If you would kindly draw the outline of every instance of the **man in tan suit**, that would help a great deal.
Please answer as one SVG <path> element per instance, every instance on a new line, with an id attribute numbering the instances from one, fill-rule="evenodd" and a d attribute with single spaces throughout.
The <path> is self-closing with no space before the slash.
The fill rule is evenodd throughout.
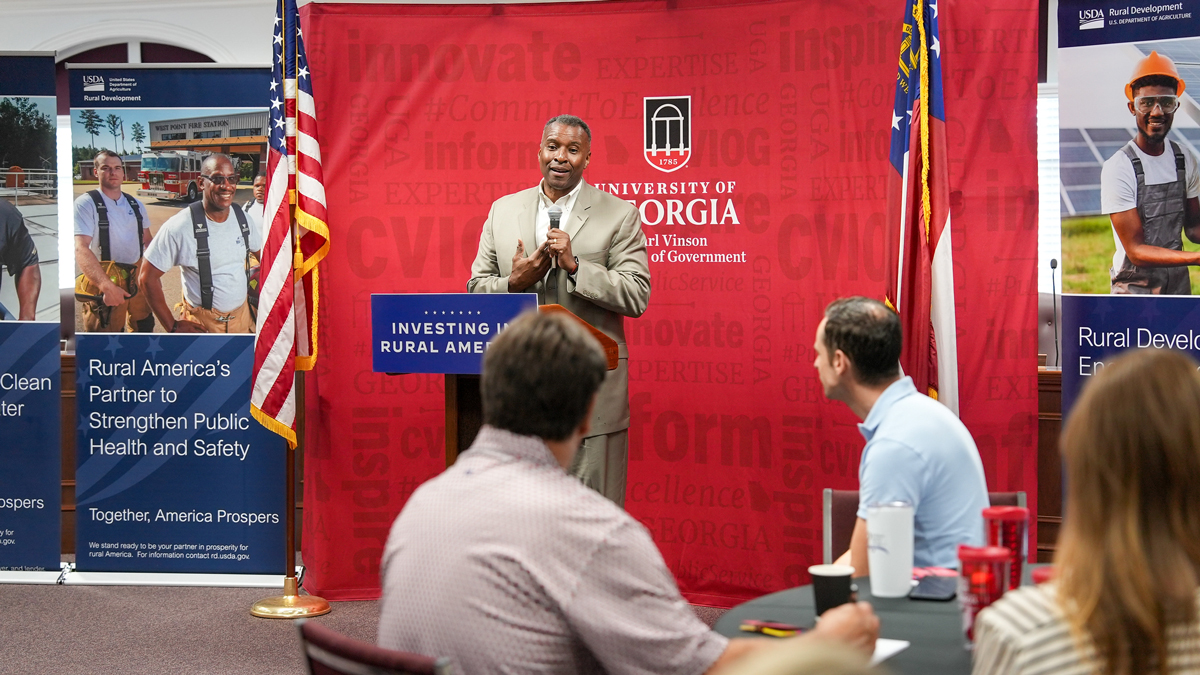
<path id="1" fill-rule="evenodd" d="M 581 178 L 590 158 L 591 133 L 586 123 L 577 117 L 561 114 L 545 124 L 538 157 L 543 179 L 539 185 L 498 199 L 492 206 L 483 230 L 468 289 L 472 293 L 537 292 L 539 304 L 560 304 L 619 343 L 619 366 L 608 374 L 598 394 L 589 437 L 585 438 L 568 471 L 622 507 L 625 493 L 629 418 L 627 351 L 623 322 L 624 316 L 638 317 L 647 309 L 650 292 L 648 258 L 638 210 L 629 203 L 589 185 Z M 550 228 L 550 206 L 562 208 L 561 228 Z"/>

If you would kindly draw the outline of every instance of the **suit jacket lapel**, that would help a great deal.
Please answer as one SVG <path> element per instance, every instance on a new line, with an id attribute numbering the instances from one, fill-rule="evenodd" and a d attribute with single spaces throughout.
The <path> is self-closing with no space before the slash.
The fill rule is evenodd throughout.
<path id="1" fill-rule="evenodd" d="M 595 188 L 585 182 L 576 198 L 576 203 L 572 210 L 570 218 L 563 230 L 573 239 L 586 223 L 591 214 L 590 209 L 592 209 L 595 201 L 594 196 Z"/>
<path id="2" fill-rule="evenodd" d="M 524 245 L 526 255 L 531 255 L 536 248 L 535 228 L 538 210 L 537 205 L 539 187 L 529 190 L 528 198 L 523 200 L 522 207 L 517 219 L 519 237 Z M 511 251 L 507 254 L 511 257 Z"/>

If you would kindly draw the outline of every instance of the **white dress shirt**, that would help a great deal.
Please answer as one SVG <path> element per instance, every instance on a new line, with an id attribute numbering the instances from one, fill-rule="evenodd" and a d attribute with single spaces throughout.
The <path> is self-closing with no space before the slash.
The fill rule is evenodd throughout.
<path id="1" fill-rule="evenodd" d="M 535 225 L 535 239 L 534 248 L 538 247 L 547 240 L 550 220 L 548 210 L 551 205 L 557 205 L 563 210 L 558 229 L 563 229 L 568 221 L 584 181 L 582 179 L 567 195 L 554 202 L 546 196 L 543 181 L 538 192 L 539 197 L 537 219 Z M 527 253 L 532 253 L 531 249 L 527 248 Z"/>

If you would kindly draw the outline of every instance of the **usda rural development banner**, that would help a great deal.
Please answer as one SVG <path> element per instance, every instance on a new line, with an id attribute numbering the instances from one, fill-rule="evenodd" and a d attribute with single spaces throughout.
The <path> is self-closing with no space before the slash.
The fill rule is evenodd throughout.
<path id="1" fill-rule="evenodd" d="M 60 561 L 61 429 L 60 346 L 58 324 L 43 322 L 0 322 L 0 440 L 0 524 L 0 570 L 19 571 L 58 570 Z"/>
<path id="2" fill-rule="evenodd" d="M 1170 347 L 1200 355 L 1189 335 L 1200 333 L 1200 314 L 1193 310 L 1200 285 L 1200 223 L 1188 222 L 1186 203 L 1200 197 L 1200 107 L 1195 103 L 1200 92 L 1200 1 L 1148 2 L 1062 0 L 1059 4 L 1059 91 L 1063 291 L 1079 297 L 1063 297 L 1063 409 L 1068 412 L 1083 385 L 1116 353 L 1129 348 Z M 1127 89 L 1134 79 L 1151 74 L 1166 74 L 1173 69 L 1186 85 L 1177 100 L 1142 111 L 1129 95 L 1175 94 L 1170 87 Z M 1187 265 L 1161 266 L 1153 258 L 1180 256 Z M 1137 158 L 1144 174 L 1140 185 L 1129 153 Z M 1184 161 L 1182 184 L 1176 162 L 1176 150 Z M 1166 199 L 1166 206 L 1151 203 Z"/>
<path id="3" fill-rule="evenodd" d="M 309 382 L 304 545 L 307 587 L 331 599 L 377 596 L 380 556 L 390 523 L 416 486 L 444 468 L 442 376 L 371 372 L 370 292 L 464 292 L 491 202 L 542 180 L 536 154 L 545 121 L 561 112 L 579 115 L 591 126 L 591 156 L 584 180 L 640 208 L 649 250 L 652 291 L 646 315 L 626 322 L 631 406 L 627 510 L 649 529 L 686 595 L 695 602 L 724 606 L 807 581 L 806 567 L 821 560 L 821 489 L 855 489 L 863 440 L 847 407 L 826 401 L 814 368 L 813 337 L 827 302 L 854 293 L 882 299 L 887 287 L 887 180 L 893 121 L 909 111 L 892 109 L 901 59 L 902 4 L 891 0 L 852 2 L 644 2 L 450 6 L 310 3 L 303 16 L 326 175 L 332 246 L 322 270 L 320 358 Z M 1036 491 L 1036 3 L 938 2 L 949 161 L 962 418 L 979 445 L 990 489 Z"/>
<path id="4" fill-rule="evenodd" d="M 269 73 L 266 69 L 106 68 L 69 71 L 76 166 L 75 235 L 98 234 L 92 190 L 98 190 L 106 204 L 111 241 L 130 241 L 132 254 L 113 248 L 112 256 L 133 270 L 105 269 L 121 294 L 117 304 L 77 297 L 77 407 L 76 532 L 77 568 L 88 571 L 247 573 L 283 572 L 285 520 L 285 442 L 253 421 L 248 407 L 254 338 L 235 310 L 247 302 L 260 235 L 262 204 L 256 203 L 251 184 L 264 162 Z M 212 266 L 213 313 L 202 322 L 197 230 L 206 231 Z M 208 221 L 194 231 L 188 205 L 203 198 Z M 103 257 L 93 248 L 91 261 L 81 252 L 75 258 L 77 274 Z M 137 245 L 135 206 L 143 219 L 143 243 Z M 244 237 L 234 209 L 246 216 L 249 238 Z M 212 212 L 229 208 L 224 220 L 213 220 Z M 223 175 L 222 185 L 199 176 Z M 218 306 L 230 297 L 234 308 Z"/>
<path id="5" fill-rule="evenodd" d="M 1063 409 L 1068 410 L 1081 393 L 1089 377 L 1097 374 L 1116 356 L 1127 349 L 1172 349 L 1186 352 L 1200 362 L 1200 304 L 1194 298 L 1174 296 L 1154 298 L 1151 304 L 1144 298 L 1127 296 L 1073 295 L 1063 297 L 1062 322 L 1070 337 L 1063 345 Z"/>
<path id="6" fill-rule="evenodd" d="M 57 288 L 57 187 L 55 157 L 55 64 L 53 54 L 0 54 L 0 571 L 58 571 L 60 562 L 61 422 L 59 307 Z"/>

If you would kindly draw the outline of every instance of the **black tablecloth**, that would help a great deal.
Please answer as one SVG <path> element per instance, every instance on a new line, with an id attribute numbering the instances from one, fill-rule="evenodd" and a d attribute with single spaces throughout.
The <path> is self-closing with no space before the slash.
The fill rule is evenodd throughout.
<path id="1" fill-rule="evenodd" d="M 870 601 L 881 621 L 880 637 L 910 641 L 910 647 L 883 663 L 895 675 L 944 675 L 969 674 L 971 669 L 971 652 L 965 649 L 961 615 L 957 599 L 946 602 L 877 598 L 871 597 L 869 578 L 856 579 L 859 600 Z M 809 628 L 814 624 L 813 596 L 811 586 L 804 586 L 767 595 L 734 607 L 724 614 L 713 628 L 726 637 L 750 637 L 756 634 L 740 632 L 739 627 L 743 620 L 752 619 L 782 622 Z"/>

